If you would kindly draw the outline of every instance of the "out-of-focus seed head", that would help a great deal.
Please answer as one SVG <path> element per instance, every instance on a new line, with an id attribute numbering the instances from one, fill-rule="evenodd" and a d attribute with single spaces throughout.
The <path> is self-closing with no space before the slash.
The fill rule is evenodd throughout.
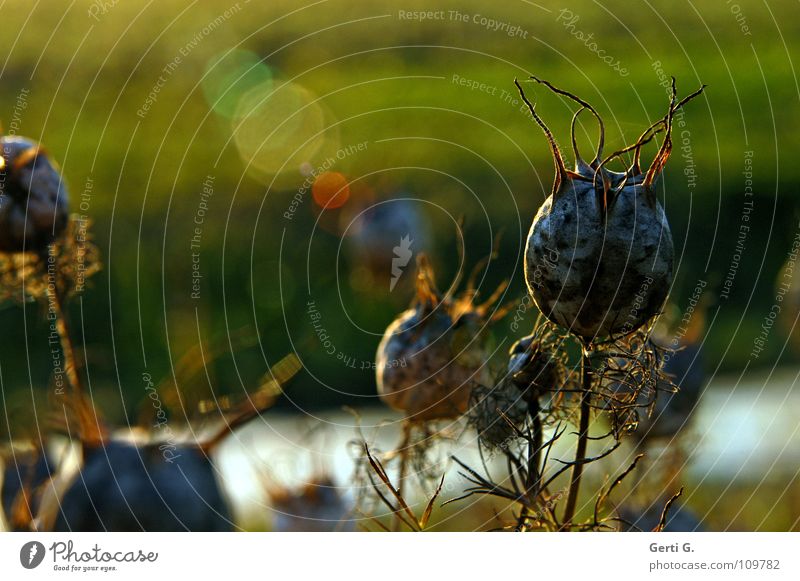
<path id="1" fill-rule="evenodd" d="M 62 233 L 68 223 L 68 203 L 66 186 L 56 165 L 41 148 L 39 144 L 27 138 L 14 136 L 1 136 L 0 141 L 1 154 L 0 159 L 0 252 L 40 251 Z"/>
<path id="2" fill-rule="evenodd" d="M 558 389 L 565 383 L 566 371 L 562 356 L 559 356 L 551 341 L 545 340 L 539 334 L 535 333 L 517 341 L 511 348 L 509 355 L 508 374 L 512 381 L 531 398 L 538 398 L 547 392 L 552 392 Z"/>
<path id="3" fill-rule="evenodd" d="M 275 514 L 273 529 L 277 532 L 341 532 L 355 530 L 351 503 L 329 476 L 321 476 L 297 490 L 281 488 L 270 492 L 273 510 Z"/>
<path id="4" fill-rule="evenodd" d="M 490 308 L 495 301 L 497 293 L 482 305 L 474 306 L 473 301 L 477 293 L 471 288 L 454 300 L 449 293 L 444 296 L 437 290 L 432 269 L 426 257 L 419 254 L 417 264 L 417 295 L 412 307 L 404 312 L 388 326 L 378 348 L 376 359 L 376 374 L 379 395 L 385 403 L 415 422 L 457 417 L 467 411 L 471 390 L 477 384 L 488 384 L 490 377 L 487 364 L 490 355 L 488 325 L 502 316 L 502 309 L 490 313 Z"/>
<path id="5" fill-rule="evenodd" d="M 663 209 L 656 198 L 655 183 L 670 155 L 672 119 L 676 110 L 699 93 L 701 89 L 678 103 L 674 86 L 669 110 L 664 118 L 646 130 L 636 143 L 603 159 L 604 127 L 599 114 L 585 101 L 544 81 L 535 79 L 557 93 L 568 97 L 582 106 L 573 118 L 572 141 L 576 162 L 574 170 L 567 170 L 555 139 L 518 86 L 534 118 L 544 131 L 554 156 L 556 176 L 552 191 L 533 220 L 526 246 L 525 276 L 529 291 L 537 305 L 549 320 L 568 329 L 585 342 L 601 337 L 624 335 L 635 331 L 659 312 L 666 298 L 672 281 L 674 252 L 670 229 Z M 589 110 L 599 122 L 600 136 L 596 156 L 587 164 L 579 154 L 575 138 L 575 121 L 582 110 Z M 665 139 L 654 161 L 646 172 L 641 171 L 639 161 L 641 147 L 661 131 L 665 131 Z M 633 164 L 624 172 L 613 172 L 606 168 L 607 163 L 630 151 L 634 152 Z"/>
<path id="6" fill-rule="evenodd" d="M 518 431 L 523 428 L 527 419 L 529 406 L 521 390 L 511 381 L 505 380 L 500 382 L 495 386 L 476 386 L 473 392 L 473 398 L 474 404 L 470 410 L 469 415 L 470 423 L 476 430 L 479 440 L 487 449 L 508 448 L 511 442 L 517 438 Z"/>
<path id="7" fill-rule="evenodd" d="M 233 530 L 233 522 L 229 507 L 210 460 L 198 446 L 183 444 L 169 447 L 157 442 L 139 445 L 123 439 L 105 440 L 103 445 L 84 448 L 81 471 L 64 490 L 49 516 L 43 516 L 45 522 L 53 518 L 52 530 L 57 532 L 72 531 L 94 532 L 103 531 L 119 532 L 142 531 L 193 531 L 224 532 Z"/>
<path id="8" fill-rule="evenodd" d="M 524 428 L 529 412 L 538 413 L 541 399 L 547 394 L 554 394 L 565 385 L 567 375 L 563 360 L 556 350 L 548 330 L 540 327 L 534 333 L 515 342 L 510 349 L 508 368 L 494 387 L 477 386 L 472 394 L 474 404 L 469 413 L 470 421 L 477 431 L 481 442 L 488 448 L 506 447 Z"/>

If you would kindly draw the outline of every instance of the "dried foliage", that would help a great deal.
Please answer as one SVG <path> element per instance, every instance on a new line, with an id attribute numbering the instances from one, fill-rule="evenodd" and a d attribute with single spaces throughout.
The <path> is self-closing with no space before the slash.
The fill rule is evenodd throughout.
<path id="1" fill-rule="evenodd" d="M 612 491 L 633 472 L 639 458 L 607 487 L 597 492 L 593 519 L 583 522 L 573 522 L 577 490 L 575 474 L 579 477 L 585 466 L 607 457 L 621 446 L 621 438 L 635 430 L 640 417 L 652 409 L 657 390 L 671 384 L 660 369 L 664 351 L 649 340 L 650 325 L 625 336 L 589 347 L 540 318 L 530 336 L 524 338 L 512 347 L 507 372 L 498 378 L 495 386 L 482 386 L 473 392 L 474 403 L 469 413 L 470 422 L 477 430 L 480 443 L 493 456 L 500 455 L 505 458 L 506 471 L 501 479 L 491 477 L 485 459 L 481 472 L 454 458 L 470 485 L 456 501 L 478 495 L 491 496 L 513 504 L 517 509 L 515 522 L 503 524 L 502 529 L 520 530 L 600 530 L 613 528 L 614 512 L 605 507 Z M 553 446 L 565 435 L 569 423 L 579 425 L 579 440 L 608 441 L 603 451 L 594 456 L 587 456 L 584 449 L 571 461 L 552 456 Z M 589 435 L 589 415 L 607 422 L 612 428 L 597 435 Z M 582 353 L 578 361 L 569 361 L 569 341 L 576 342 Z M 554 487 L 571 471 L 573 480 L 567 489 Z M 562 518 L 556 509 L 566 497 L 567 504 Z"/>
<path id="2" fill-rule="evenodd" d="M 382 463 L 371 452 L 367 443 L 363 443 L 363 454 L 369 467 L 364 473 L 369 483 L 369 493 L 375 497 L 382 506 L 388 509 L 390 514 L 394 516 L 396 524 L 415 532 L 421 532 L 427 527 L 434 508 L 435 502 L 441 493 L 445 478 L 443 474 L 436 488 L 419 516 L 415 513 L 403 495 L 401 487 L 393 484 Z M 359 510 L 366 520 L 385 532 L 390 530 L 386 523 L 372 511 L 365 513 Z"/>
<path id="3" fill-rule="evenodd" d="M 42 253 L 28 252 L 18 252 L 0 253 L 0 301 L 12 300 L 22 302 L 44 299 L 49 291 L 58 293 L 64 299 L 82 292 L 87 281 L 102 268 L 99 251 L 92 239 L 89 220 L 72 215 L 62 236 L 48 245 Z"/>

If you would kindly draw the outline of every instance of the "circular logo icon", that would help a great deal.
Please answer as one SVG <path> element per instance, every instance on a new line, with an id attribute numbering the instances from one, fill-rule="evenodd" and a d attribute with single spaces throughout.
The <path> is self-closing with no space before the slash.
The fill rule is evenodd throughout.
<path id="1" fill-rule="evenodd" d="M 30 541 L 23 545 L 20 551 L 20 561 L 23 567 L 27 569 L 33 569 L 40 565 L 45 556 L 45 548 L 43 544 L 37 541 Z"/>

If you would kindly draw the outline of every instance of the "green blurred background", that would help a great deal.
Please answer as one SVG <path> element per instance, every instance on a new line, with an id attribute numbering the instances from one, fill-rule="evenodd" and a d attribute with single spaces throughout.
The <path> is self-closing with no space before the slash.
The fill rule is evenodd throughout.
<path id="1" fill-rule="evenodd" d="M 525 295 L 520 258 L 528 225 L 552 184 L 552 163 L 544 138 L 517 100 L 512 79 L 535 73 L 589 100 L 606 119 L 607 152 L 631 142 L 667 109 L 667 93 L 656 68 L 675 76 L 682 96 L 707 83 L 707 92 L 685 109 L 687 143 L 679 131 L 661 191 L 679 254 L 673 300 L 680 314 L 699 280 L 708 282 L 711 322 L 705 348 L 710 371 L 741 371 L 775 295 L 774 285 L 798 226 L 798 80 L 791 64 L 798 59 L 797 2 L 715 1 L 649 3 L 572 1 L 563 3 L 395 2 L 220 2 L 6 2 L 2 8 L 0 112 L 4 130 L 38 139 L 61 165 L 70 185 L 73 210 L 89 216 L 105 265 L 70 310 L 93 394 L 117 422 L 134 419 L 144 395 L 142 373 L 170 378 L 179 357 L 202 343 L 208 371 L 177 379 L 184 392 L 238 393 L 255 386 L 271 364 L 295 350 L 307 368 L 290 385 L 280 407 L 305 410 L 375 403 L 371 363 L 382 330 L 413 297 L 408 272 L 390 293 L 389 272 L 396 232 L 410 230 L 414 250 L 431 254 L 442 288 L 454 276 L 458 261 L 456 220 L 462 216 L 468 266 L 489 253 L 494 235 L 504 229 L 499 256 L 480 283 L 486 295 L 503 279 L 512 279 L 505 301 Z M 2 381 L 8 407 L 23 414 L 33 390 L 45 390 L 49 373 L 46 326 L 38 305 L 8 305 L 0 312 Z M 285 216 L 311 168 L 323 166 L 327 157 L 349 183 L 349 197 L 341 207 L 323 210 L 310 193 L 302 194 L 290 221 Z M 754 206 L 747 238 L 729 298 L 719 298 L 733 256 L 744 200 L 746 151 L 752 151 Z M 525 86 L 570 159 L 568 135 L 573 106 L 534 84 Z M 752 368 L 796 361 L 783 347 L 787 333 L 777 328 Z M 384 201 L 406 220 L 360 228 L 352 219 Z M 515 332 L 507 320 L 495 328 L 497 345 L 507 345 L 533 322 L 531 310 Z M 307 301 L 313 300 L 336 356 L 332 356 L 308 316 Z M 585 115 L 578 136 L 588 158 L 597 129 Z M 407 17 L 416 10 L 442 11 L 423 23 Z M 199 250 L 191 247 L 198 215 L 202 220 Z M 198 298 L 193 298 L 193 265 L 201 275 Z M 459 79 L 485 84 L 484 90 L 463 85 Z"/>

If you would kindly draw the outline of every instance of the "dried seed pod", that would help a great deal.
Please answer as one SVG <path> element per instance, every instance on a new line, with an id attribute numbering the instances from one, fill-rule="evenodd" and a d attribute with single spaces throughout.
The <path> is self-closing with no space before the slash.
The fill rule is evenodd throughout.
<path id="1" fill-rule="evenodd" d="M 472 387 L 476 384 L 488 384 L 490 378 L 487 366 L 490 352 L 486 330 L 489 324 L 502 316 L 505 312 L 502 308 L 490 315 L 488 311 L 504 288 L 504 284 L 483 304 L 476 306 L 472 305 L 476 292 L 471 287 L 459 298 L 451 299 L 449 295 L 442 296 L 436 288 L 432 268 L 423 254 L 418 256 L 417 293 L 415 304 L 389 325 L 379 345 L 376 357 L 376 368 L 378 392 L 382 400 L 392 408 L 402 412 L 412 421 L 424 421 L 461 416 L 468 407 Z"/>
<path id="2" fill-rule="evenodd" d="M 473 392 L 473 399 L 474 403 L 469 412 L 470 423 L 476 430 L 481 443 L 488 449 L 505 448 L 517 437 L 518 431 L 522 429 L 527 419 L 529 406 L 521 391 L 512 381 L 504 380 L 494 387 L 476 386 Z"/>
<path id="3" fill-rule="evenodd" d="M 527 337 L 523 337 L 512 345 L 509 355 L 508 373 L 513 382 L 526 393 L 528 399 L 538 398 L 547 392 L 554 392 L 563 386 L 566 379 L 566 370 L 562 358 L 557 355 L 557 351 L 550 340 L 544 340 L 540 334 L 535 332 Z"/>
<path id="4" fill-rule="evenodd" d="M 27 138 L 14 136 L 2 136 L 0 140 L 2 155 L 0 159 L 0 252 L 39 251 L 60 235 L 67 225 L 68 217 L 68 203 L 66 186 L 57 167 L 37 143 Z"/>
<path id="5" fill-rule="evenodd" d="M 677 104 L 673 79 L 672 101 L 664 118 L 646 130 L 635 144 L 603 159 L 604 127 L 599 114 L 585 101 L 544 81 L 535 78 L 556 93 L 569 97 L 582 106 L 573 119 L 572 141 L 576 162 L 574 171 L 567 170 L 554 137 L 517 85 L 535 120 L 545 132 L 555 161 L 556 173 L 553 189 L 533 220 L 526 246 L 525 275 L 529 291 L 537 305 L 549 320 L 567 328 L 585 342 L 599 337 L 624 335 L 636 330 L 660 311 L 672 282 L 674 252 L 670 229 L 664 212 L 656 197 L 655 184 L 670 154 L 672 119 L 676 110 L 701 92 L 702 88 Z M 580 157 L 575 139 L 575 120 L 584 109 L 590 111 L 599 123 L 600 135 L 596 154 L 589 164 Z M 640 148 L 663 129 L 665 139 L 654 161 L 644 174 L 639 168 Z M 634 163 L 623 173 L 606 170 L 607 163 L 629 151 L 634 151 Z"/>
<path id="6" fill-rule="evenodd" d="M 531 413 L 539 413 L 541 399 L 545 393 L 554 393 L 565 385 L 566 370 L 562 359 L 555 352 L 551 335 L 542 327 L 538 327 L 533 333 L 516 341 L 510 349 L 507 370 L 495 387 L 478 386 L 473 392 L 474 405 L 470 411 L 470 422 L 477 430 L 482 443 L 489 448 L 506 447 L 511 440 L 517 437 Z"/>

